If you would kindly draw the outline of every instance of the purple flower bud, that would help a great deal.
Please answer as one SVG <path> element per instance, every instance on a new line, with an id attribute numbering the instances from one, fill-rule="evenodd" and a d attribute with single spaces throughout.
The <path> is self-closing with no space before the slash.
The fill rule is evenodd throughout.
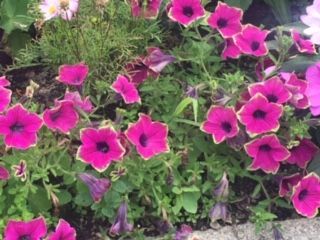
<path id="1" fill-rule="evenodd" d="M 227 204 L 222 202 L 217 202 L 211 209 L 209 215 L 210 218 L 212 223 L 216 222 L 218 220 L 222 220 L 222 221 L 231 223 L 231 217 L 227 207 Z"/>
<path id="2" fill-rule="evenodd" d="M 186 240 L 189 235 L 193 232 L 193 230 L 189 225 L 183 224 L 182 224 L 180 228 L 181 229 L 177 231 L 175 235 L 175 240 Z"/>
<path id="3" fill-rule="evenodd" d="M 218 88 L 212 97 L 212 102 L 213 100 L 214 104 L 223 106 L 227 104 L 231 99 L 231 97 L 227 95 L 227 94 L 222 88 Z"/>
<path id="4" fill-rule="evenodd" d="M 131 232 L 133 229 L 133 224 L 129 224 L 128 222 L 127 215 L 127 204 L 126 202 L 122 202 L 118 210 L 118 212 L 115 220 L 109 231 L 109 234 L 112 236 L 119 235 L 127 232 Z"/>
<path id="5" fill-rule="evenodd" d="M 160 73 L 165 67 L 167 65 L 175 61 L 176 59 L 175 57 L 171 55 L 167 55 L 162 52 L 159 48 L 153 47 L 151 47 L 147 49 L 148 54 L 146 58 L 143 61 L 144 64 L 150 69 L 156 73 Z"/>
<path id="6" fill-rule="evenodd" d="M 225 171 L 219 183 L 215 188 L 213 192 L 213 194 L 215 197 L 222 198 L 227 198 L 229 193 L 229 183 L 227 177 L 227 173 L 226 175 Z"/>
<path id="7" fill-rule="evenodd" d="M 111 186 L 111 182 L 107 178 L 103 178 L 99 179 L 92 175 L 87 173 L 82 173 L 78 174 L 79 178 L 88 186 L 91 196 L 94 202 L 99 202 L 107 191 L 109 190 Z"/>
<path id="8" fill-rule="evenodd" d="M 186 91 L 186 95 L 191 98 L 196 99 L 198 99 L 199 98 L 198 91 L 197 87 L 189 86 L 188 86 Z"/>

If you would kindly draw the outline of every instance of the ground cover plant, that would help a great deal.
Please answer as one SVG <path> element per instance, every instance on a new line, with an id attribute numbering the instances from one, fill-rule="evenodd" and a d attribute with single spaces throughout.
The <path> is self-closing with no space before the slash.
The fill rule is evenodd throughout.
<path id="1" fill-rule="evenodd" d="M 319 116 L 320 112 L 320 58 L 318 54 L 320 1 L 244 1 L 239 5 L 237 1 L 163 0 L 50 0 L 10 1 L 2 0 L 0 4 L 5 14 L 1 15 L 0 26 L 4 31 L 0 47 L 10 61 L 1 62 L 0 93 L 0 133 L 1 137 L 0 160 L 0 230 L 2 239 L 143 239 L 147 236 L 161 235 L 168 239 L 186 240 L 194 229 L 218 228 L 226 224 L 238 224 L 250 221 L 255 223 L 258 231 L 265 227 L 267 222 L 299 217 L 313 218 L 317 215 L 320 204 Z M 266 9 L 265 18 L 256 18 L 252 13 L 262 8 Z M 281 236 L 281 226 L 273 224 L 276 240 Z"/>

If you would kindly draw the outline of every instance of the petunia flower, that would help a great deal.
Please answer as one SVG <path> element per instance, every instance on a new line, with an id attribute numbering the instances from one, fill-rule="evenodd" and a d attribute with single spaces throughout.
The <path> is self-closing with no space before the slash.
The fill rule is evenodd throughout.
<path id="1" fill-rule="evenodd" d="M 261 94 L 268 99 L 269 102 L 277 103 L 279 104 L 283 104 L 287 102 L 291 97 L 291 95 L 290 91 L 286 88 L 284 84 L 279 77 L 273 77 L 263 82 L 256 83 L 249 85 L 248 90 L 252 98 L 255 94 L 259 93 Z"/>
<path id="2" fill-rule="evenodd" d="M 308 218 L 312 218 L 316 216 L 318 212 L 318 208 L 320 207 L 320 180 L 318 176 L 314 173 L 310 173 L 310 174 L 304 177 L 297 185 L 293 187 L 293 193 L 291 199 L 292 202 L 294 207 L 299 214 Z"/>
<path id="3" fill-rule="evenodd" d="M 147 48 L 147 55 L 142 61 L 145 66 L 146 66 L 155 73 L 158 74 L 169 64 L 175 61 L 177 59 L 173 56 L 168 54 L 163 53 L 160 48 L 154 47 L 151 47 Z"/>
<path id="4" fill-rule="evenodd" d="M 47 21 L 51 19 L 59 16 L 60 12 L 60 0 L 43 0 L 39 6 L 40 10 L 43 15 L 45 21 Z"/>
<path id="5" fill-rule="evenodd" d="M 299 145 L 294 147 L 290 149 L 291 156 L 287 159 L 287 162 L 291 164 L 296 164 L 300 167 L 302 168 L 306 168 L 307 164 L 311 161 L 318 151 L 319 150 L 317 146 L 310 140 L 305 138 L 306 139 L 299 140 Z"/>
<path id="6" fill-rule="evenodd" d="M 174 240 L 187 240 L 189 235 L 191 235 L 193 231 L 192 227 L 188 225 L 184 224 L 183 224 L 179 227 L 181 228 L 177 231 L 176 231 Z"/>
<path id="7" fill-rule="evenodd" d="M 9 105 L 11 101 L 11 99 L 12 91 L 4 87 L 10 86 L 11 83 L 7 80 L 5 76 L 1 76 L 3 77 L 0 77 L 0 112 L 3 112 Z"/>
<path id="8" fill-rule="evenodd" d="M 222 142 L 226 139 L 235 137 L 238 133 L 239 132 L 239 128 L 237 122 L 237 116 L 233 108 L 226 107 L 220 106 L 212 106 L 209 110 L 207 114 L 207 120 L 202 124 L 200 129 L 204 132 L 212 135 L 214 143 L 218 144 Z"/>
<path id="9" fill-rule="evenodd" d="M 60 4 L 60 14 L 61 18 L 68 21 L 73 19 L 78 10 L 79 4 L 79 0 L 59 0 Z"/>
<path id="10" fill-rule="evenodd" d="M 127 214 L 128 209 L 127 204 L 126 202 L 122 202 L 118 210 L 118 212 L 116 218 L 109 231 L 110 235 L 112 236 L 116 236 L 124 233 L 131 232 L 133 229 L 133 224 L 130 224 L 128 223 Z"/>
<path id="11" fill-rule="evenodd" d="M 38 217 L 38 218 L 28 221 L 23 221 L 9 220 L 9 221 L 4 231 L 4 240 L 20 240 L 24 239 L 33 240 L 41 240 L 46 235 L 47 231 L 46 223 L 44 218 L 42 217 Z"/>
<path id="12" fill-rule="evenodd" d="M 94 202 L 100 202 L 106 192 L 108 192 L 111 187 L 111 183 L 109 179 L 105 178 L 97 178 L 93 175 L 86 173 L 79 173 L 78 175 L 81 180 L 88 186 L 91 196 Z"/>
<path id="13" fill-rule="evenodd" d="M 262 30 L 259 28 L 250 24 L 248 24 L 243 27 L 242 32 L 241 32 L 233 37 L 234 41 L 237 46 L 243 53 L 259 57 L 264 56 L 268 54 L 268 49 L 265 40 L 270 31 L 265 30 Z"/>
<path id="14" fill-rule="evenodd" d="M 137 89 L 133 83 L 129 81 L 126 77 L 122 75 L 118 75 L 116 80 L 111 86 L 111 87 L 116 93 L 120 94 L 126 104 L 139 103 L 141 103 L 141 101 L 138 90 Z"/>
<path id="15" fill-rule="evenodd" d="M 58 225 L 56 227 L 55 232 L 49 235 L 48 240 L 76 240 L 76 231 L 73 227 L 72 228 L 68 222 L 62 219 L 59 219 Z"/>
<path id="16" fill-rule="evenodd" d="M 74 128 L 75 128 L 78 122 L 79 118 L 79 116 L 76 110 L 75 110 L 73 102 L 68 100 L 62 100 L 60 101 L 56 101 L 54 107 L 50 109 L 46 109 L 43 114 L 43 119 L 45 124 L 49 129 L 67 134 Z"/>
<path id="17" fill-rule="evenodd" d="M 162 0 L 146 0 L 144 5 L 144 0 L 130 0 L 131 8 L 131 12 L 133 17 L 141 17 L 147 19 L 153 19 L 157 18 L 160 8 Z"/>
<path id="18" fill-rule="evenodd" d="M 249 135 L 253 136 L 264 133 L 271 132 L 269 131 L 275 132 L 280 128 L 279 120 L 283 112 L 283 108 L 281 105 L 274 103 L 270 103 L 267 98 L 258 93 L 253 97 L 237 112 L 239 121 L 246 126 L 246 130 Z"/>
<path id="19" fill-rule="evenodd" d="M 10 81 L 4 76 L 1 76 L 0 79 L 0 87 L 6 87 L 11 85 Z"/>
<path id="20" fill-rule="evenodd" d="M 298 173 L 288 176 L 282 177 L 279 186 L 279 195 L 280 197 L 284 197 L 289 193 L 292 191 L 293 187 L 297 185 L 303 177 L 300 173 Z"/>
<path id="21" fill-rule="evenodd" d="M 77 86 L 81 86 L 86 78 L 88 74 L 89 70 L 88 66 L 83 63 L 77 63 L 79 64 L 69 65 L 61 65 L 59 68 L 59 75 L 57 79 L 59 81 L 65 84 L 70 85 Z"/>
<path id="22" fill-rule="evenodd" d="M 41 127 L 43 123 L 41 118 L 37 114 L 29 112 L 20 104 L 16 104 L 7 110 L 6 114 L 4 116 L 0 116 L 0 134 L 4 136 L 4 142 L 7 147 L 10 147 L 23 150 L 27 149 L 36 145 L 37 141 L 37 133 Z"/>
<path id="23" fill-rule="evenodd" d="M 302 53 L 313 54 L 317 53 L 316 52 L 316 50 L 314 44 L 309 40 L 303 38 L 297 31 L 293 30 L 292 29 L 291 34 L 292 38 L 294 42 L 294 44 L 298 51 Z"/>
<path id="24" fill-rule="evenodd" d="M 263 61 L 258 61 L 255 67 L 255 72 L 257 76 L 259 81 L 265 80 L 264 79 L 269 77 L 276 69 L 276 65 L 274 63 L 270 58 L 267 57 L 262 60 Z"/>
<path id="25" fill-rule="evenodd" d="M 254 170 L 261 169 L 266 173 L 270 173 L 275 174 L 278 170 L 280 166 L 280 162 L 284 161 L 290 156 L 290 152 L 282 145 L 276 135 L 272 134 L 270 135 L 266 135 L 260 138 L 255 139 L 248 143 L 244 147 L 246 152 L 249 156 L 253 158 L 253 162 L 249 167 L 250 170 Z"/>
<path id="26" fill-rule="evenodd" d="M 229 181 L 228 181 L 226 172 L 225 171 L 220 181 L 216 187 L 214 188 L 213 193 L 214 196 L 220 198 L 227 198 L 229 194 Z"/>
<path id="27" fill-rule="evenodd" d="M 12 168 L 13 169 L 15 173 L 15 177 L 20 178 L 21 178 L 21 181 L 25 181 L 27 177 L 27 164 L 25 160 L 20 160 L 19 164 L 17 165 L 13 165 Z"/>
<path id="28" fill-rule="evenodd" d="M 221 55 L 222 59 L 225 60 L 228 58 L 236 59 L 240 57 L 241 53 L 240 49 L 238 47 L 234 42 L 233 38 L 227 38 L 226 40 L 225 38 L 224 48 Z"/>
<path id="29" fill-rule="evenodd" d="M 135 145 L 136 149 L 139 154 L 144 160 L 148 160 L 154 156 L 165 152 L 169 152 L 168 138 L 168 129 L 167 125 L 160 122 L 152 121 L 150 116 L 143 114 L 139 114 L 139 120 L 135 123 L 131 123 L 128 128 L 125 134 L 130 142 Z"/>
<path id="30" fill-rule="evenodd" d="M 320 44 L 320 1 L 318 0 L 314 0 L 313 4 L 312 5 L 307 7 L 306 9 L 307 15 L 302 15 L 300 18 L 303 23 L 309 27 L 304 30 L 304 34 L 312 36 L 310 40 L 315 44 Z"/>
<path id="31" fill-rule="evenodd" d="M 100 172 L 105 171 L 112 162 L 121 160 L 125 153 L 125 150 L 120 143 L 118 138 L 118 134 L 113 128 L 109 127 L 105 127 L 98 129 L 91 128 L 81 129 L 80 137 L 82 144 L 78 149 L 77 158 L 85 163 L 89 164 L 95 169 Z"/>
<path id="32" fill-rule="evenodd" d="M 313 116 L 317 116 L 320 115 L 320 80 L 319 82 L 320 76 L 320 62 L 317 63 L 308 67 L 308 68 L 306 72 L 307 88 L 305 93 L 309 101 L 310 105 L 310 110 Z"/>
<path id="33" fill-rule="evenodd" d="M 81 97 L 78 91 L 74 91 L 76 92 L 66 92 L 63 100 L 72 101 L 76 109 L 80 109 L 85 112 L 87 113 L 91 113 L 93 110 L 93 106 L 90 100 L 90 97 L 88 96 L 83 99 Z"/>
<path id="34" fill-rule="evenodd" d="M 216 29 L 217 29 L 224 39 L 225 38 L 229 38 L 240 32 L 241 32 L 242 28 L 241 22 L 243 14 L 243 12 L 240 8 L 232 7 L 226 4 L 219 1 L 217 6 L 215 10 L 210 16 L 208 19 L 208 23 L 211 28 Z"/>
<path id="35" fill-rule="evenodd" d="M 170 5 L 171 6 L 168 10 L 168 16 L 171 20 L 179 23 L 185 26 L 188 26 L 199 19 L 205 16 L 205 11 L 202 5 L 200 0 L 171 0 Z"/>
<path id="36" fill-rule="evenodd" d="M 0 180 L 8 180 L 10 178 L 10 174 L 8 170 L 3 166 L 0 165 Z"/>
<path id="37" fill-rule="evenodd" d="M 209 216 L 211 220 L 211 223 L 215 223 L 217 220 L 221 220 L 225 222 L 231 223 L 231 216 L 226 203 L 224 202 L 218 202 L 210 209 Z"/>
<path id="38" fill-rule="evenodd" d="M 240 93 L 239 99 L 237 101 L 235 105 L 235 111 L 239 111 L 251 98 L 251 96 L 247 88 L 245 89 L 244 90 L 244 91 Z"/>

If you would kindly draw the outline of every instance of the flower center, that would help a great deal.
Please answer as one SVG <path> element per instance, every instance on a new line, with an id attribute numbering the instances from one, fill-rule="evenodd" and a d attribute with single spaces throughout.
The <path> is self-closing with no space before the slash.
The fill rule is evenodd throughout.
<path id="1" fill-rule="evenodd" d="M 191 17 L 194 13 L 193 8 L 191 6 L 187 6 L 183 8 L 183 14 L 188 17 Z"/>
<path id="2" fill-rule="evenodd" d="M 264 145 L 259 146 L 259 150 L 266 152 L 270 151 L 271 149 L 270 145 L 266 144 L 262 144 Z"/>
<path id="3" fill-rule="evenodd" d="M 69 0 L 60 0 L 60 4 L 61 8 L 65 9 L 69 7 Z"/>
<path id="4" fill-rule="evenodd" d="M 148 143 L 148 139 L 146 135 L 145 134 L 141 134 L 140 138 L 139 139 L 140 144 L 144 147 L 146 147 Z"/>
<path id="5" fill-rule="evenodd" d="M 10 130 L 13 132 L 18 132 L 18 133 L 22 131 L 24 129 L 24 125 L 20 123 L 16 123 L 10 126 Z"/>
<path id="6" fill-rule="evenodd" d="M 267 94 L 267 98 L 269 102 L 274 102 L 275 104 L 278 100 L 278 97 L 273 94 L 269 94 L 268 96 Z"/>
<path id="7" fill-rule="evenodd" d="M 232 129 L 232 127 L 230 123 L 228 122 L 222 122 L 221 126 L 223 130 L 227 133 L 230 133 Z"/>
<path id="8" fill-rule="evenodd" d="M 50 114 L 50 118 L 52 121 L 56 121 L 60 116 L 61 114 L 60 110 L 53 112 Z"/>
<path id="9" fill-rule="evenodd" d="M 20 237 L 19 236 L 19 240 L 31 240 L 31 237 L 28 235 L 24 235 Z"/>
<path id="10" fill-rule="evenodd" d="M 266 115 L 266 112 L 265 112 L 261 110 L 257 110 L 253 113 L 253 117 L 257 119 L 264 119 Z"/>
<path id="11" fill-rule="evenodd" d="M 252 51 L 255 51 L 259 49 L 260 45 L 260 43 L 256 41 L 254 41 L 251 43 L 251 47 Z"/>
<path id="12" fill-rule="evenodd" d="M 298 198 L 300 201 L 303 201 L 306 197 L 308 195 L 308 191 L 309 190 L 305 189 L 303 190 L 299 193 Z"/>
<path id="13" fill-rule="evenodd" d="M 222 18 L 220 18 L 219 20 L 218 18 L 217 25 L 219 28 L 225 28 L 227 25 L 228 21 L 226 19 Z"/>
<path id="14" fill-rule="evenodd" d="M 109 150 L 109 145 L 105 142 L 97 142 L 96 145 L 97 150 L 103 153 L 107 153 Z"/>
<path id="15" fill-rule="evenodd" d="M 51 14 L 55 14 L 57 10 L 56 6 L 53 5 L 49 7 L 48 12 Z"/>

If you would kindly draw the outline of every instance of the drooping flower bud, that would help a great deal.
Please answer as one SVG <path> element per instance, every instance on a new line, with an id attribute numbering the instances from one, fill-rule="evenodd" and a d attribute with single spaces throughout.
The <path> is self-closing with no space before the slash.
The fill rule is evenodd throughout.
<path id="1" fill-rule="evenodd" d="M 228 197 L 229 191 L 229 182 L 227 178 L 227 173 L 226 175 L 225 171 L 219 183 L 215 188 L 213 192 L 213 194 L 215 197 L 224 199 Z"/>
<path id="2" fill-rule="evenodd" d="M 122 202 L 118 210 L 118 212 L 115 220 L 109 231 L 110 235 L 113 236 L 119 235 L 127 232 L 131 232 L 133 229 L 133 224 L 129 224 L 128 222 L 127 215 L 128 208 L 127 210 L 127 204 L 126 202 Z"/>

